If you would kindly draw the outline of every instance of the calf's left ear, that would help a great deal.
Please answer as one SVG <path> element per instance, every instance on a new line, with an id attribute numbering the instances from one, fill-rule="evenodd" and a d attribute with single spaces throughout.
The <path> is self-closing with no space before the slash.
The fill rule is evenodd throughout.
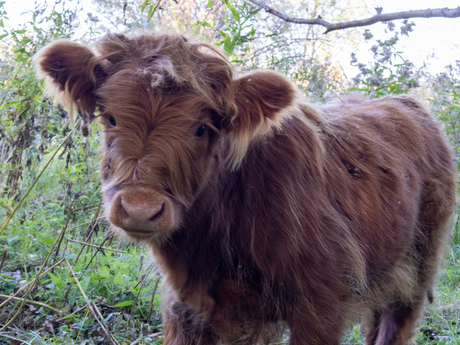
<path id="1" fill-rule="evenodd" d="M 227 127 L 232 136 L 230 149 L 228 160 L 233 168 L 236 168 L 242 161 L 251 142 L 262 136 L 271 134 L 275 128 L 281 128 L 284 119 L 290 115 L 286 109 L 293 104 L 297 96 L 297 91 L 293 84 L 283 76 L 273 71 L 263 70 L 249 73 L 235 80 L 234 85 L 235 99 L 234 99 L 236 111 Z"/>
<path id="2" fill-rule="evenodd" d="M 74 107 L 80 112 L 86 122 L 90 121 L 96 108 L 97 100 L 95 92 L 97 87 L 105 77 L 104 71 L 92 50 L 85 46 L 74 42 L 69 41 L 59 40 L 46 46 L 39 51 L 34 58 L 34 60 L 37 76 L 45 79 L 47 92 L 55 96 L 68 110 L 72 115 Z"/>

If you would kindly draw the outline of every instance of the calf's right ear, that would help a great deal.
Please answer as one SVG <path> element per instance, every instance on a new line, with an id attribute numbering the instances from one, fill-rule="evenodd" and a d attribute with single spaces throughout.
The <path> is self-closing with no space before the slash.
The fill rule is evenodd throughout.
<path id="1" fill-rule="evenodd" d="M 69 41 L 60 40 L 49 44 L 43 48 L 35 55 L 34 60 L 37 76 L 45 79 L 46 91 L 50 94 L 55 95 L 58 100 L 65 106 L 72 116 L 75 107 L 81 115 L 86 123 L 91 121 L 97 104 L 97 97 L 95 91 L 105 77 L 105 73 L 100 63 L 91 49 L 83 45 Z"/>

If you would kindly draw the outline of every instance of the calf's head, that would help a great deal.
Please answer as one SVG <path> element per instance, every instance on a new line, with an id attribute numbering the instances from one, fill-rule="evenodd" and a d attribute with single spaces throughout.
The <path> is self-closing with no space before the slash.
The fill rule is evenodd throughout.
<path id="1" fill-rule="evenodd" d="M 57 41 L 43 48 L 35 58 L 38 74 L 46 80 L 47 90 L 55 95 L 72 112 L 74 107 L 87 123 L 97 116 L 103 128 L 105 141 L 102 146 L 101 171 L 107 218 L 117 229 L 131 238 L 161 240 L 178 228 L 190 207 L 218 172 L 238 169 L 250 144 L 267 136 L 281 126 L 288 113 L 285 109 L 294 103 L 296 91 L 284 77 L 269 71 L 256 71 L 235 79 L 230 63 L 218 51 L 206 44 L 191 43 L 182 36 L 145 33 L 130 38 L 123 35 L 108 35 L 99 42 L 96 53 L 84 45 L 67 41 Z"/>

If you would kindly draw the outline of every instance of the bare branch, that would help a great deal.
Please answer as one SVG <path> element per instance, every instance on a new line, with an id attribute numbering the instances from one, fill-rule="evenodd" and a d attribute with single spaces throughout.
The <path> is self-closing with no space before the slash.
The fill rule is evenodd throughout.
<path id="1" fill-rule="evenodd" d="M 98 250 L 111 251 L 121 253 L 126 253 L 126 251 L 118 250 L 110 248 L 104 247 L 98 246 L 100 245 L 95 245 L 84 242 L 79 241 L 71 239 L 70 239 L 66 237 L 66 239 L 70 242 L 72 242 L 88 246 L 96 248 L 100 249 Z"/>
<path id="2" fill-rule="evenodd" d="M 332 23 L 328 22 L 319 17 L 315 19 L 311 19 L 291 17 L 272 8 L 262 1 L 256 0 L 248 0 L 252 3 L 263 9 L 267 12 L 282 19 L 284 21 L 298 24 L 319 25 L 326 28 L 325 34 L 332 31 L 350 28 L 368 26 L 379 22 L 383 22 L 401 19 L 416 18 L 431 18 L 435 17 L 454 18 L 460 17 L 460 7 L 454 8 L 439 8 L 435 9 L 413 10 L 390 13 L 380 13 L 374 16 L 365 19 L 349 21 L 348 22 Z"/>

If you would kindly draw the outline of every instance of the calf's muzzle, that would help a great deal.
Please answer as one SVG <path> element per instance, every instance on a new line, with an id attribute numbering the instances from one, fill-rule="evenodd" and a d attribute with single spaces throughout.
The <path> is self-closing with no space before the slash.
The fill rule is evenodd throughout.
<path id="1" fill-rule="evenodd" d="M 129 188 L 131 189 L 122 190 L 117 193 L 109 203 L 109 221 L 114 225 L 122 229 L 129 235 L 136 237 L 153 235 L 160 232 L 161 233 L 166 232 L 174 228 L 176 223 L 174 205 L 169 197 L 152 189 L 140 188 Z"/>

